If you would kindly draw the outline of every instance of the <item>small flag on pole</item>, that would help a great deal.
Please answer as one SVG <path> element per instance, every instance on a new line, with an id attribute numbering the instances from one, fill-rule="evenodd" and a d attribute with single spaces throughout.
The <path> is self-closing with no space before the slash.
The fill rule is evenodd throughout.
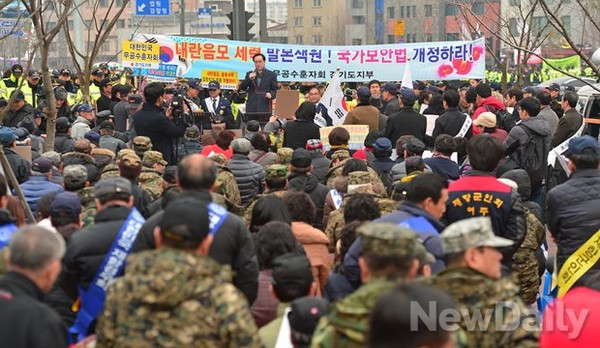
<path id="1" fill-rule="evenodd" d="M 339 78 L 338 71 L 336 71 L 331 82 L 328 86 L 324 93 L 321 99 L 321 103 L 327 108 L 327 112 L 331 119 L 334 126 L 343 124 L 344 121 L 347 114 L 347 111 L 344 106 L 344 94 L 342 90 Z"/>
<path id="2" fill-rule="evenodd" d="M 401 89 L 402 89 L 409 88 L 407 89 L 413 90 L 413 84 L 412 75 L 410 69 L 410 62 L 408 59 L 405 66 L 405 68 L 401 85 Z"/>

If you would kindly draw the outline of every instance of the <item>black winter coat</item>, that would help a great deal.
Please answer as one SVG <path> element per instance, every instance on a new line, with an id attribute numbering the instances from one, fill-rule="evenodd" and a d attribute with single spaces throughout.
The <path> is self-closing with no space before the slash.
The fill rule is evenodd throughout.
<path id="1" fill-rule="evenodd" d="M 600 178 L 600 171 L 595 169 L 575 170 L 566 182 L 550 190 L 547 199 L 547 226 L 557 243 L 557 265 L 559 271 L 564 264 L 568 257 L 586 242 L 600 227 Z M 574 286 L 583 285 L 590 276 L 600 271 L 600 262 L 598 262 L 576 282 Z"/>
<path id="2" fill-rule="evenodd" d="M 323 210 L 325 202 L 325 199 L 329 190 L 326 186 L 320 183 L 316 176 L 296 173 L 292 173 L 288 178 L 288 189 L 294 189 L 302 191 L 309 194 L 316 208 L 316 218 L 313 227 L 323 230 L 323 226 L 322 222 L 323 216 Z"/>
<path id="3" fill-rule="evenodd" d="M 396 144 L 398 138 L 403 135 L 412 135 L 422 141 L 425 141 L 426 135 L 427 119 L 419 113 L 414 111 L 411 106 L 405 106 L 398 112 L 389 117 L 386 126 L 384 135 L 391 140 L 392 144 Z"/>
<path id="4" fill-rule="evenodd" d="M 31 347 L 62 348 L 67 347 L 67 329 L 55 311 L 42 302 L 44 295 L 40 289 L 29 279 L 19 273 L 9 272 L 0 279 L 0 317 L 0 336 L 3 347 Z"/>
<path id="5" fill-rule="evenodd" d="M 462 127 L 465 121 L 468 116 L 457 108 L 452 108 L 448 107 L 446 111 L 437 118 L 435 122 L 435 126 L 432 135 L 433 139 L 437 138 L 440 134 L 447 134 L 454 137 L 458 134 Z M 470 139 L 472 136 L 472 127 L 470 127 L 465 136 L 465 138 Z"/>
<path id="6" fill-rule="evenodd" d="M 233 283 L 246 297 L 249 303 L 253 303 L 257 296 L 258 290 L 258 263 L 252 238 L 246 227 L 244 221 L 230 212 L 221 226 L 216 232 L 208 254 L 218 262 L 223 265 L 230 265 L 234 273 Z M 153 234 L 154 229 L 162 220 L 164 212 L 160 211 L 148 219 L 142 227 L 134 245 L 134 252 L 157 248 L 156 247 Z M 182 197 L 192 195 L 201 199 L 207 203 L 211 200 L 210 195 L 203 192 L 185 192 Z"/>
<path id="7" fill-rule="evenodd" d="M 161 152 L 165 161 L 170 165 L 175 165 L 177 161 L 174 153 L 175 147 L 175 142 L 176 138 L 183 137 L 185 133 L 186 126 L 183 120 L 170 121 L 162 111 L 162 109 L 154 105 L 143 104 L 141 109 L 133 115 L 133 126 L 137 136 L 146 136 L 150 138 L 152 143 L 152 149 Z"/>
<path id="8" fill-rule="evenodd" d="M 63 288 L 68 296 L 74 299 L 77 297 L 77 284 L 79 283 L 86 290 L 90 283 L 94 278 L 107 253 L 118 234 L 121 228 L 131 211 L 130 208 L 123 206 L 107 206 L 95 216 L 93 225 L 73 234 L 67 246 L 67 250 L 64 260 L 64 278 Z"/>
<path id="9" fill-rule="evenodd" d="M 320 135 L 319 126 L 311 121 L 298 119 L 294 121 L 286 123 L 285 132 L 283 146 L 288 147 L 294 149 L 301 148 L 305 148 L 307 140 L 312 139 L 320 139 Z"/>
<path id="10" fill-rule="evenodd" d="M 10 148 L 4 147 L 3 151 L 12 170 L 15 176 L 18 183 L 21 184 L 28 180 L 30 175 L 31 168 L 31 164 L 21 156 L 14 151 Z M 9 186 L 13 187 L 9 180 Z"/>
<path id="11" fill-rule="evenodd" d="M 71 136 L 66 133 L 59 133 L 57 132 L 55 137 L 54 150 L 55 151 L 61 154 L 74 151 L 74 145 L 75 141 Z"/>

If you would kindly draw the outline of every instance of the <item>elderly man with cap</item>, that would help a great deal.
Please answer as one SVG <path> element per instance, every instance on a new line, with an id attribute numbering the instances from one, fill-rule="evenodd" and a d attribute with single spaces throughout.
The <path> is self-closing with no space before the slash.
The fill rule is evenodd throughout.
<path id="1" fill-rule="evenodd" d="M 403 153 L 398 155 L 403 157 L 404 159 L 415 156 L 422 157 L 422 156 L 426 149 L 425 145 L 422 141 L 415 137 L 411 137 L 403 146 Z M 391 168 L 389 175 L 392 183 L 399 181 L 408 175 L 405 161 L 402 161 Z M 425 170 L 427 172 L 432 172 L 430 167 L 426 165 Z"/>
<path id="2" fill-rule="evenodd" d="M 200 140 L 200 130 L 197 125 L 193 125 L 186 128 L 186 130 L 183 143 L 179 144 L 177 152 L 178 158 L 178 162 L 184 157 L 190 154 L 199 153 L 203 150 L 203 146 Z"/>
<path id="3" fill-rule="evenodd" d="M 200 91 L 202 90 L 201 81 L 195 78 L 192 78 L 187 81 L 187 87 L 185 94 L 185 98 L 190 101 L 194 103 L 192 106 L 192 111 L 200 111 L 198 110 L 201 106 L 202 100 L 200 97 Z M 193 107 L 196 106 L 196 108 Z"/>
<path id="4" fill-rule="evenodd" d="M 538 332 L 530 327 L 535 318 L 536 313 L 530 312 L 519 296 L 519 288 L 508 278 L 501 278 L 502 254 L 497 248 L 512 246 L 513 241 L 494 235 L 490 217 L 475 217 L 456 222 L 447 227 L 441 235 L 442 245 L 448 268 L 432 278 L 427 279 L 429 283 L 451 295 L 457 303 L 459 311 L 463 316 L 458 325 L 465 331 L 469 346 L 490 347 L 538 347 Z M 496 318 L 486 324 L 489 326 L 470 325 L 469 320 L 475 316 Z M 506 330 L 507 325 L 512 328 Z"/>
<path id="5" fill-rule="evenodd" d="M 391 141 L 387 138 L 383 137 L 379 137 L 373 144 L 373 148 L 372 152 L 375 158 L 373 161 L 369 162 L 369 166 L 375 170 L 379 176 L 383 178 L 387 178 L 391 170 L 396 164 L 390 157 L 393 149 Z"/>
<path id="6" fill-rule="evenodd" d="M 139 179 L 143 168 L 141 160 L 137 155 L 128 153 L 121 157 L 117 164 L 119 169 L 119 175 L 124 178 L 130 181 L 132 186 L 131 189 L 134 200 L 134 206 L 143 216 L 146 212 L 146 208 L 152 200 L 149 194 L 144 189 L 139 186 Z"/>
<path id="7" fill-rule="evenodd" d="M 208 255 L 215 233 L 209 229 L 209 212 L 200 200 L 185 197 L 167 206 L 164 217 L 154 232 L 157 249 L 136 253 L 129 258 L 124 275 L 108 291 L 104 310 L 99 318 L 96 331 L 98 347 L 117 347 L 135 344 L 148 339 L 157 330 L 162 332 L 152 340 L 157 344 L 186 346 L 194 342 L 212 346 L 245 347 L 261 347 L 256 326 L 250 314 L 248 305 L 240 291 L 231 284 L 232 275 L 230 270 L 221 266 Z"/>
<path id="8" fill-rule="evenodd" d="M 131 95 L 133 87 L 129 85 L 119 85 L 118 91 L 115 93 L 113 93 L 114 98 L 111 102 L 111 111 L 114 115 L 114 120 L 117 132 L 127 132 L 127 122 L 129 115 L 127 108 L 129 102 L 128 100 Z"/>
<path id="9" fill-rule="evenodd" d="M 233 174 L 237 182 L 241 197 L 241 204 L 244 208 L 249 204 L 253 196 L 263 192 L 264 188 L 265 172 L 263 167 L 259 164 L 253 162 L 248 158 L 251 148 L 251 144 L 246 138 L 239 138 L 232 141 L 231 145 L 233 152 L 232 158 L 228 161 L 227 166 Z"/>
<path id="10" fill-rule="evenodd" d="M 132 148 L 139 157 L 143 158 L 145 152 L 153 149 L 153 145 L 149 137 L 143 136 L 136 136 L 132 141 Z"/>
<path id="11" fill-rule="evenodd" d="M 81 201 L 82 206 L 87 210 L 92 207 L 94 214 L 96 211 L 93 188 L 89 186 L 89 182 L 87 178 L 87 170 L 85 166 L 76 164 L 67 166 L 63 170 L 63 187 L 65 191 L 72 192 L 78 195 Z"/>
<path id="12" fill-rule="evenodd" d="M 143 99 L 141 95 L 137 94 L 131 94 L 126 100 L 127 102 L 125 106 L 127 112 L 127 116 L 124 122 L 121 115 L 115 115 L 116 119 L 117 131 L 122 132 L 129 131 L 132 137 L 135 136 L 135 132 L 132 126 L 133 126 L 132 118 L 135 113 L 140 110 L 143 103 Z M 125 124 L 122 123 L 125 122 Z"/>
<path id="13" fill-rule="evenodd" d="M 589 136 L 574 137 L 569 142 L 567 153 L 567 165 L 571 173 L 569 179 L 564 183 L 555 187 L 548 193 L 547 202 L 547 222 L 548 228 L 557 245 L 557 262 L 559 281 L 559 294 L 567 292 L 570 288 L 583 285 L 592 275 L 597 275 L 600 271 L 600 263 L 596 257 L 591 259 L 583 255 L 581 249 L 591 241 L 598 238 L 600 226 L 600 212 L 597 207 L 600 202 L 600 171 L 598 170 L 600 150 L 597 140 Z M 577 263 L 573 258 L 580 260 L 577 255 L 584 259 L 584 263 Z"/>
<path id="14" fill-rule="evenodd" d="M 400 106 L 399 101 L 397 97 L 398 91 L 395 84 L 387 82 L 383 87 L 382 98 L 386 106 L 383 114 L 389 117 L 393 114 L 400 111 Z"/>
<path id="15" fill-rule="evenodd" d="M 10 103 L 8 111 L 5 114 L 2 122 L 4 126 L 13 128 L 24 127 L 36 129 L 37 127 L 34 120 L 34 109 L 25 99 L 23 92 L 19 90 L 15 90 L 11 93 L 9 101 Z"/>
<path id="16" fill-rule="evenodd" d="M 251 223 L 253 209 L 257 201 L 266 196 L 273 195 L 283 198 L 286 192 L 286 188 L 288 172 L 288 166 L 281 164 L 274 164 L 266 167 L 265 170 L 265 188 L 263 194 L 255 196 L 244 212 L 244 216 L 247 226 L 250 226 L 250 221 Z"/>
<path id="17" fill-rule="evenodd" d="M 100 123 L 99 130 L 101 136 L 99 142 L 99 147 L 110 150 L 116 154 L 121 150 L 127 148 L 127 145 L 121 140 L 115 137 L 114 138 L 115 130 L 115 126 L 113 122 L 109 120 L 105 120 Z"/>
<path id="18" fill-rule="evenodd" d="M 82 104 L 77 108 L 78 116 L 72 125 L 71 136 L 76 140 L 83 138 L 86 133 L 90 131 L 94 122 L 95 115 L 94 114 L 94 108 L 89 104 Z"/>
<path id="19" fill-rule="evenodd" d="M 62 155 L 63 165 L 65 166 L 73 164 L 80 164 L 85 166 L 88 172 L 88 179 L 91 183 L 95 183 L 98 179 L 100 173 L 95 160 L 91 153 L 92 149 L 92 145 L 90 141 L 86 139 L 80 139 L 75 141 L 74 150 L 73 152 L 69 152 Z"/>
<path id="20" fill-rule="evenodd" d="M 348 125 L 368 125 L 370 130 L 375 130 L 379 129 L 379 110 L 370 104 L 369 101 L 371 94 L 367 87 L 362 86 L 358 88 L 357 93 L 358 103 L 356 107 L 347 114 L 343 124 Z"/>
<path id="21" fill-rule="evenodd" d="M 560 85 L 557 83 L 553 83 L 544 89 L 549 92 L 552 99 L 552 101 L 550 105 L 550 108 L 556 113 L 559 118 L 562 118 L 564 111 L 562 107 L 561 106 L 561 102 L 562 98 L 560 94 L 561 90 Z"/>
<path id="22" fill-rule="evenodd" d="M 29 70 L 27 75 L 27 79 L 26 83 L 19 87 L 23 93 L 25 97 L 25 101 L 29 104 L 35 109 L 38 105 L 38 97 L 44 93 L 40 82 L 41 78 L 40 72 L 33 70 Z"/>
<path id="23" fill-rule="evenodd" d="M 24 196 L 32 212 L 36 212 L 37 203 L 45 194 L 62 192 L 63 190 L 62 186 L 51 181 L 53 164 L 50 160 L 44 157 L 39 157 L 32 162 L 31 174 L 28 180 L 21 184 L 20 186 Z"/>
<path id="24" fill-rule="evenodd" d="M 16 144 L 16 140 L 17 138 L 12 129 L 5 126 L 0 128 L 0 143 L 3 147 L 3 151 L 10 166 L 19 184 L 20 184 L 28 180 L 30 175 L 31 164 L 20 155 L 14 151 Z M 9 186 L 13 186 L 9 181 Z"/>
<path id="25" fill-rule="evenodd" d="M 13 236 L 8 248 L 8 262 L 11 270 L 0 279 L 0 334 L 3 344 L 9 347 L 67 347 L 67 331 L 58 314 L 44 303 L 44 294 L 51 290 L 61 271 L 61 260 L 65 252 L 65 244 L 61 237 L 43 228 L 36 226 L 26 226 L 17 231 Z"/>
<path id="26" fill-rule="evenodd" d="M 100 97 L 96 101 L 96 106 L 98 113 L 106 110 L 110 111 L 111 98 L 112 92 L 113 84 L 110 79 L 107 77 L 103 79 L 97 84 L 101 93 Z"/>
<path id="27" fill-rule="evenodd" d="M 18 64 L 14 64 L 11 68 L 10 72 L 11 72 L 10 76 L 1 80 L 0 83 L 0 97 L 1 97 L 7 100 L 9 99 L 11 94 L 15 89 L 22 84 L 22 79 L 23 69 L 22 65 Z"/>
<path id="28" fill-rule="evenodd" d="M 225 129 L 237 129 L 230 102 L 226 98 L 222 98 L 220 94 L 221 92 L 221 87 L 219 81 L 211 81 L 208 85 L 208 89 L 209 97 L 204 99 L 201 106 L 203 111 L 212 114 L 213 124 L 220 125 L 225 125 Z M 211 129 L 211 125 L 206 123 L 202 125 L 204 129 Z"/>
<path id="29" fill-rule="evenodd" d="M 311 175 L 313 170 L 312 161 L 312 155 L 306 150 L 301 148 L 294 150 L 289 167 L 290 176 L 289 174 L 288 179 L 287 188 L 299 190 L 309 194 L 316 208 L 316 214 L 313 226 L 320 229 L 324 227 L 322 223 L 323 213 L 323 209 L 328 191 L 327 187 L 320 183 L 316 176 Z"/>
<path id="30" fill-rule="evenodd" d="M 401 89 L 400 94 L 400 110 L 390 116 L 387 122 L 384 134 L 394 145 L 399 137 L 405 135 L 412 135 L 421 141 L 425 141 L 426 134 L 427 119 L 419 113 L 413 110 L 413 106 L 417 99 L 417 98 L 413 91 L 409 89 Z"/>
<path id="31" fill-rule="evenodd" d="M 161 153 L 157 151 L 146 151 L 142 159 L 142 171 L 138 179 L 139 185 L 149 196 L 151 202 L 157 199 L 163 194 L 163 179 L 162 177 L 167 163 L 163 158 Z"/>
<path id="32" fill-rule="evenodd" d="M 77 287 L 87 290 L 99 270 L 107 253 L 110 249 L 130 213 L 133 206 L 132 186 L 130 181 L 124 178 L 111 178 L 97 182 L 94 186 L 95 203 L 98 211 L 94 219 L 94 224 L 72 235 L 64 260 L 64 276 L 62 285 L 67 295 L 74 301 L 78 297 Z"/>
<path id="33" fill-rule="evenodd" d="M 334 303 L 331 314 L 320 321 L 314 334 L 311 347 L 334 347 L 363 346 L 367 343 L 368 325 L 370 314 L 377 299 L 392 289 L 401 280 L 412 280 L 417 274 L 420 266 L 419 257 L 427 252 L 419 242 L 417 235 L 414 231 L 394 224 L 384 223 L 366 223 L 358 228 L 357 231 L 362 241 L 362 249 L 359 261 L 362 280 L 364 284 L 355 292 L 347 297 Z"/>
<path id="34" fill-rule="evenodd" d="M 311 164 L 313 168 L 312 175 L 316 176 L 320 183 L 323 183 L 326 176 L 329 170 L 331 164 L 331 160 L 325 157 L 323 150 L 323 145 L 321 139 L 309 139 L 306 143 L 306 150 L 310 153 L 312 157 Z"/>

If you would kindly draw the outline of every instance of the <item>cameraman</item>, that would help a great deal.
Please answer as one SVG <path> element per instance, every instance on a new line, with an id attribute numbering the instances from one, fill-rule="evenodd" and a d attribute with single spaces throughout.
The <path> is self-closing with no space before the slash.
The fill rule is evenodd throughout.
<path id="1" fill-rule="evenodd" d="M 177 160 L 174 153 L 176 145 L 176 138 L 183 137 L 185 133 L 186 127 L 184 120 L 180 117 L 173 119 L 170 108 L 167 109 L 166 116 L 162 107 L 164 100 L 165 89 L 163 84 L 158 82 L 152 82 L 146 86 L 143 92 L 145 100 L 141 109 L 133 115 L 133 126 L 136 131 L 136 135 L 149 137 L 153 145 L 153 150 L 161 152 L 165 160 L 171 165 L 176 164 Z"/>

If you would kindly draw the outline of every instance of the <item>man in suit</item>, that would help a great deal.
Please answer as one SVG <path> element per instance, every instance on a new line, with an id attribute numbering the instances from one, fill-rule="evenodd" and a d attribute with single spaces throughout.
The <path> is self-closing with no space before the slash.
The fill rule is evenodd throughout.
<path id="1" fill-rule="evenodd" d="M 220 84 L 218 81 L 210 81 L 208 87 L 209 97 L 204 99 L 201 106 L 203 111 L 212 114 L 214 125 L 231 129 L 236 128 L 236 123 L 234 118 L 229 100 L 220 97 L 220 91 L 221 93 Z M 211 129 L 211 123 L 203 123 L 203 129 Z"/>
<path id="2" fill-rule="evenodd" d="M 267 113 L 271 112 L 271 100 L 276 97 L 276 93 L 278 86 L 277 77 L 275 73 L 265 68 L 266 57 L 262 53 L 258 53 L 253 56 L 255 67 L 254 71 L 247 72 L 245 78 L 240 85 L 239 90 L 248 91 L 248 99 L 246 105 L 246 113 L 256 113 L 258 112 Z"/>

